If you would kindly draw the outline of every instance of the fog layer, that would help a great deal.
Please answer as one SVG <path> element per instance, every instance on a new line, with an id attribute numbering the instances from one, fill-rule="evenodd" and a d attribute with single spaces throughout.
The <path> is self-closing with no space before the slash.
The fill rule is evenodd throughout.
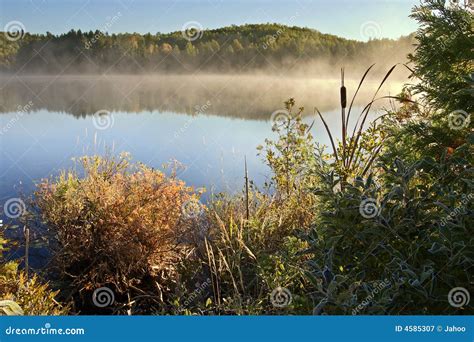
<path id="1" fill-rule="evenodd" d="M 0 77 L 3 89 L 0 94 L 1 112 L 13 112 L 24 109 L 27 104 L 27 110 L 32 112 L 44 109 L 69 113 L 78 117 L 93 114 L 100 110 L 131 112 L 150 111 L 216 115 L 253 119 L 268 119 L 273 111 L 283 108 L 285 100 L 295 98 L 298 107 L 305 107 L 305 115 L 312 114 L 315 106 L 324 112 L 338 108 L 340 80 L 338 76 L 341 70 L 334 70 L 333 77 L 321 78 L 316 75 L 286 77 L 288 76 L 236 74 L 156 75 L 152 76 L 140 75 L 129 76 L 119 75 L 86 76 L 70 75 L 56 77 L 44 76 Z M 368 76 L 354 104 L 363 106 L 370 101 L 383 78 L 379 75 Z M 378 95 L 396 95 L 402 88 L 403 72 L 407 76 L 406 70 L 401 69 L 396 78 L 388 80 Z M 345 84 L 350 99 L 354 93 L 362 75 L 346 70 Z"/>

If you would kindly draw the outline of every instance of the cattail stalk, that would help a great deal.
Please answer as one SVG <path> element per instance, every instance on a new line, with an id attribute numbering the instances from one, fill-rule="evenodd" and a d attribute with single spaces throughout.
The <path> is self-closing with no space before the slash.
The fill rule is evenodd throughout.
<path id="1" fill-rule="evenodd" d="M 27 281 L 28 283 L 29 277 L 29 253 L 30 235 L 30 229 L 25 226 L 24 225 L 25 244 L 25 273 Z"/>
<path id="2" fill-rule="evenodd" d="M 247 165 L 246 156 L 244 156 L 245 172 L 245 184 L 246 202 L 246 219 L 249 220 L 249 185 L 248 172 Z"/>
<path id="3" fill-rule="evenodd" d="M 346 162 L 346 137 L 347 133 L 346 126 L 346 116 L 345 111 L 347 104 L 347 96 L 346 89 L 344 85 L 344 68 L 341 68 L 341 78 L 340 99 L 341 105 L 342 127 L 342 139 L 343 147 L 342 156 L 343 166 L 345 166 Z"/>

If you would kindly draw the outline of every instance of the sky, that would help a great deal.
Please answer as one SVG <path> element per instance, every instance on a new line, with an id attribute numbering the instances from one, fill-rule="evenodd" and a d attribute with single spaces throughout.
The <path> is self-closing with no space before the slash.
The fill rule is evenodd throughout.
<path id="1" fill-rule="evenodd" d="M 410 33 L 416 30 L 416 22 L 408 17 L 413 6 L 417 4 L 419 0 L 261 0 L 78 0 L 0 0 L 0 31 L 11 25 L 22 25 L 27 32 L 38 33 L 50 32 L 55 34 L 67 32 L 72 29 L 79 29 L 86 31 L 97 29 L 111 33 L 128 32 L 149 33 L 180 31 L 188 22 L 196 22 L 205 29 L 250 23 L 277 23 L 311 28 L 351 39 L 366 40 L 373 38 L 396 38 Z"/>

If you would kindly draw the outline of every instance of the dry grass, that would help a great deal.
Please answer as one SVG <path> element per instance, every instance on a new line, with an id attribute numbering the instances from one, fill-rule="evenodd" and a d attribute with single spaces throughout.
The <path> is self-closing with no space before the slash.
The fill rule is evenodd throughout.
<path id="1" fill-rule="evenodd" d="M 182 211 L 183 203 L 197 196 L 181 181 L 167 177 L 163 173 L 141 165 L 131 165 L 127 156 L 116 158 L 103 158 L 95 156 L 80 158 L 84 173 L 82 177 L 75 171 L 63 172 L 57 179 L 41 181 L 35 194 L 35 202 L 41 213 L 43 219 L 53 234 L 55 243 L 54 264 L 61 279 L 69 281 L 72 289 L 72 296 L 80 293 L 89 294 L 91 290 L 103 286 L 111 287 L 117 294 L 116 298 L 119 303 L 121 294 L 126 297 L 125 302 L 133 301 L 133 292 L 149 298 L 148 291 L 152 291 L 159 301 L 163 301 L 163 294 L 171 290 L 170 284 L 177 279 L 176 265 L 186 254 L 188 247 L 184 242 L 191 226 Z"/>

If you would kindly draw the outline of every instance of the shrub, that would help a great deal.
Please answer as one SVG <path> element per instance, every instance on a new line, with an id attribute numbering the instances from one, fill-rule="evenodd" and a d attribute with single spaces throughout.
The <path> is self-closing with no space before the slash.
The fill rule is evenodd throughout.
<path id="1" fill-rule="evenodd" d="M 419 22 L 420 26 L 415 35 L 418 42 L 415 52 L 409 56 L 414 65 L 413 75 L 421 80 L 413 88 L 425 98 L 438 110 L 446 110 L 448 114 L 451 111 L 462 110 L 470 114 L 474 109 L 472 98 L 474 65 L 472 61 L 472 47 L 474 36 L 472 25 L 473 20 L 472 9 L 464 8 L 460 1 L 428 0 L 415 7 L 411 16 Z"/>
<path id="2" fill-rule="evenodd" d="M 258 147 L 259 154 L 263 155 L 264 161 L 272 171 L 272 180 L 267 186 L 274 197 L 271 201 L 273 209 L 279 206 L 286 209 L 281 212 L 280 219 L 285 221 L 280 223 L 280 227 L 286 226 L 288 232 L 298 229 L 309 224 L 313 216 L 311 208 L 314 204 L 315 196 L 308 190 L 316 185 L 317 180 L 310 171 L 321 168 L 321 149 L 314 140 L 310 131 L 311 127 L 302 121 L 302 115 L 304 108 L 298 108 L 295 112 L 295 99 L 289 99 L 285 104 L 285 109 L 274 112 L 272 119 L 272 131 L 277 134 L 276 139 L 266 139 L 264 145 Z M 307 204 L 302 207 L 301 203 Z"/>
<path id="3" fill-rule="evenodd" d="M 276 132 L 277 136 L 277 140 L 265 139 L 265 146 L 259 146 L 258 149 L 264 156 L 266 162 L 273 172 L 273 180 L 276 190 L 283 196 L 290 196 L 295 190 L 299 190 L 303 185 L 300 181 L 304 179 L 301 175 L 316 159 L 314 158 L 315 144 L 308 125 L 303 122 L 302 117 L 303 108 L 302 107 L 295 111 L 295 99 L 289 99 L 285 104 L 285 109 L 273 112 L 271 120 L 272 126 L 272 131 Z"/>
<path id="4" fill-rule="evenodd" d="M 106 286 L 114 290 L 116 303 L 112 308 L 120 312 L 125 308 L 130 312 L 132 308 L 130 303 L 135 303 L 132 310 L 146 310 L 139 307 L 143 301 L 152 300 L 153 305 L 163 306 L 167 298 L 163 298 L 177 282 L 176 263 L 185 257 L 187 248 L 186 240 L 191 228 L 186 217 L 189 204 L 198 201 L 196 194 L 181 181 L 140 164 L 130 164 L 127 154 L 118 158 L 84 157 L 80 159 L 83 170 L 83 176 L 74 170 L 62 172 L 59 178 L 41 181 L 35 194 L 35 204 L 39 208 L 42 218 L 52 234 L 55 275 L 68 282 L 71 293 L 75 298 L 79 308 L 87 309 L 92 289 Z M 81 293 L 83 298 L 78 298 Z"/>
<path id="5" fill-rule="evenodd" d="M 432 159 L 426 159 L 407 166 L 398 158 L 393 165 L 384 165 L 384 177 L 378 186 L 370 176 L 367 180 L 358 179 L 341 191 L 334 191 L 335 180 L 328 175 L 326 184 L 318 193 L 324 203 L 313 230 L 306 238 L 311 247 L 305 252 L 313 257 L 310 262 L 308 275 L 316 289 L 314 299 L 318 313 L 341 314 L 355 313 L 386 314 L 444 314 L 464 311 L 448 304 L 448 292 L 455 287 L 470 288 L 473 281 L 472 272 L 474 265 L 474 241 L 471 237 L 474 224 L 474 213 L 471 202 L 473 186 L 465 180 L 472 178 L 472 171 L 465 167 L 471 162 L 466 154 L 470 147 L 465 146 L 455 158 L 438 162 Z M 371 295 L 370 303 L 360 308 L 361 303 Z M 385 284 L 374 297 L 373 292 L 381 283 Z"/>

